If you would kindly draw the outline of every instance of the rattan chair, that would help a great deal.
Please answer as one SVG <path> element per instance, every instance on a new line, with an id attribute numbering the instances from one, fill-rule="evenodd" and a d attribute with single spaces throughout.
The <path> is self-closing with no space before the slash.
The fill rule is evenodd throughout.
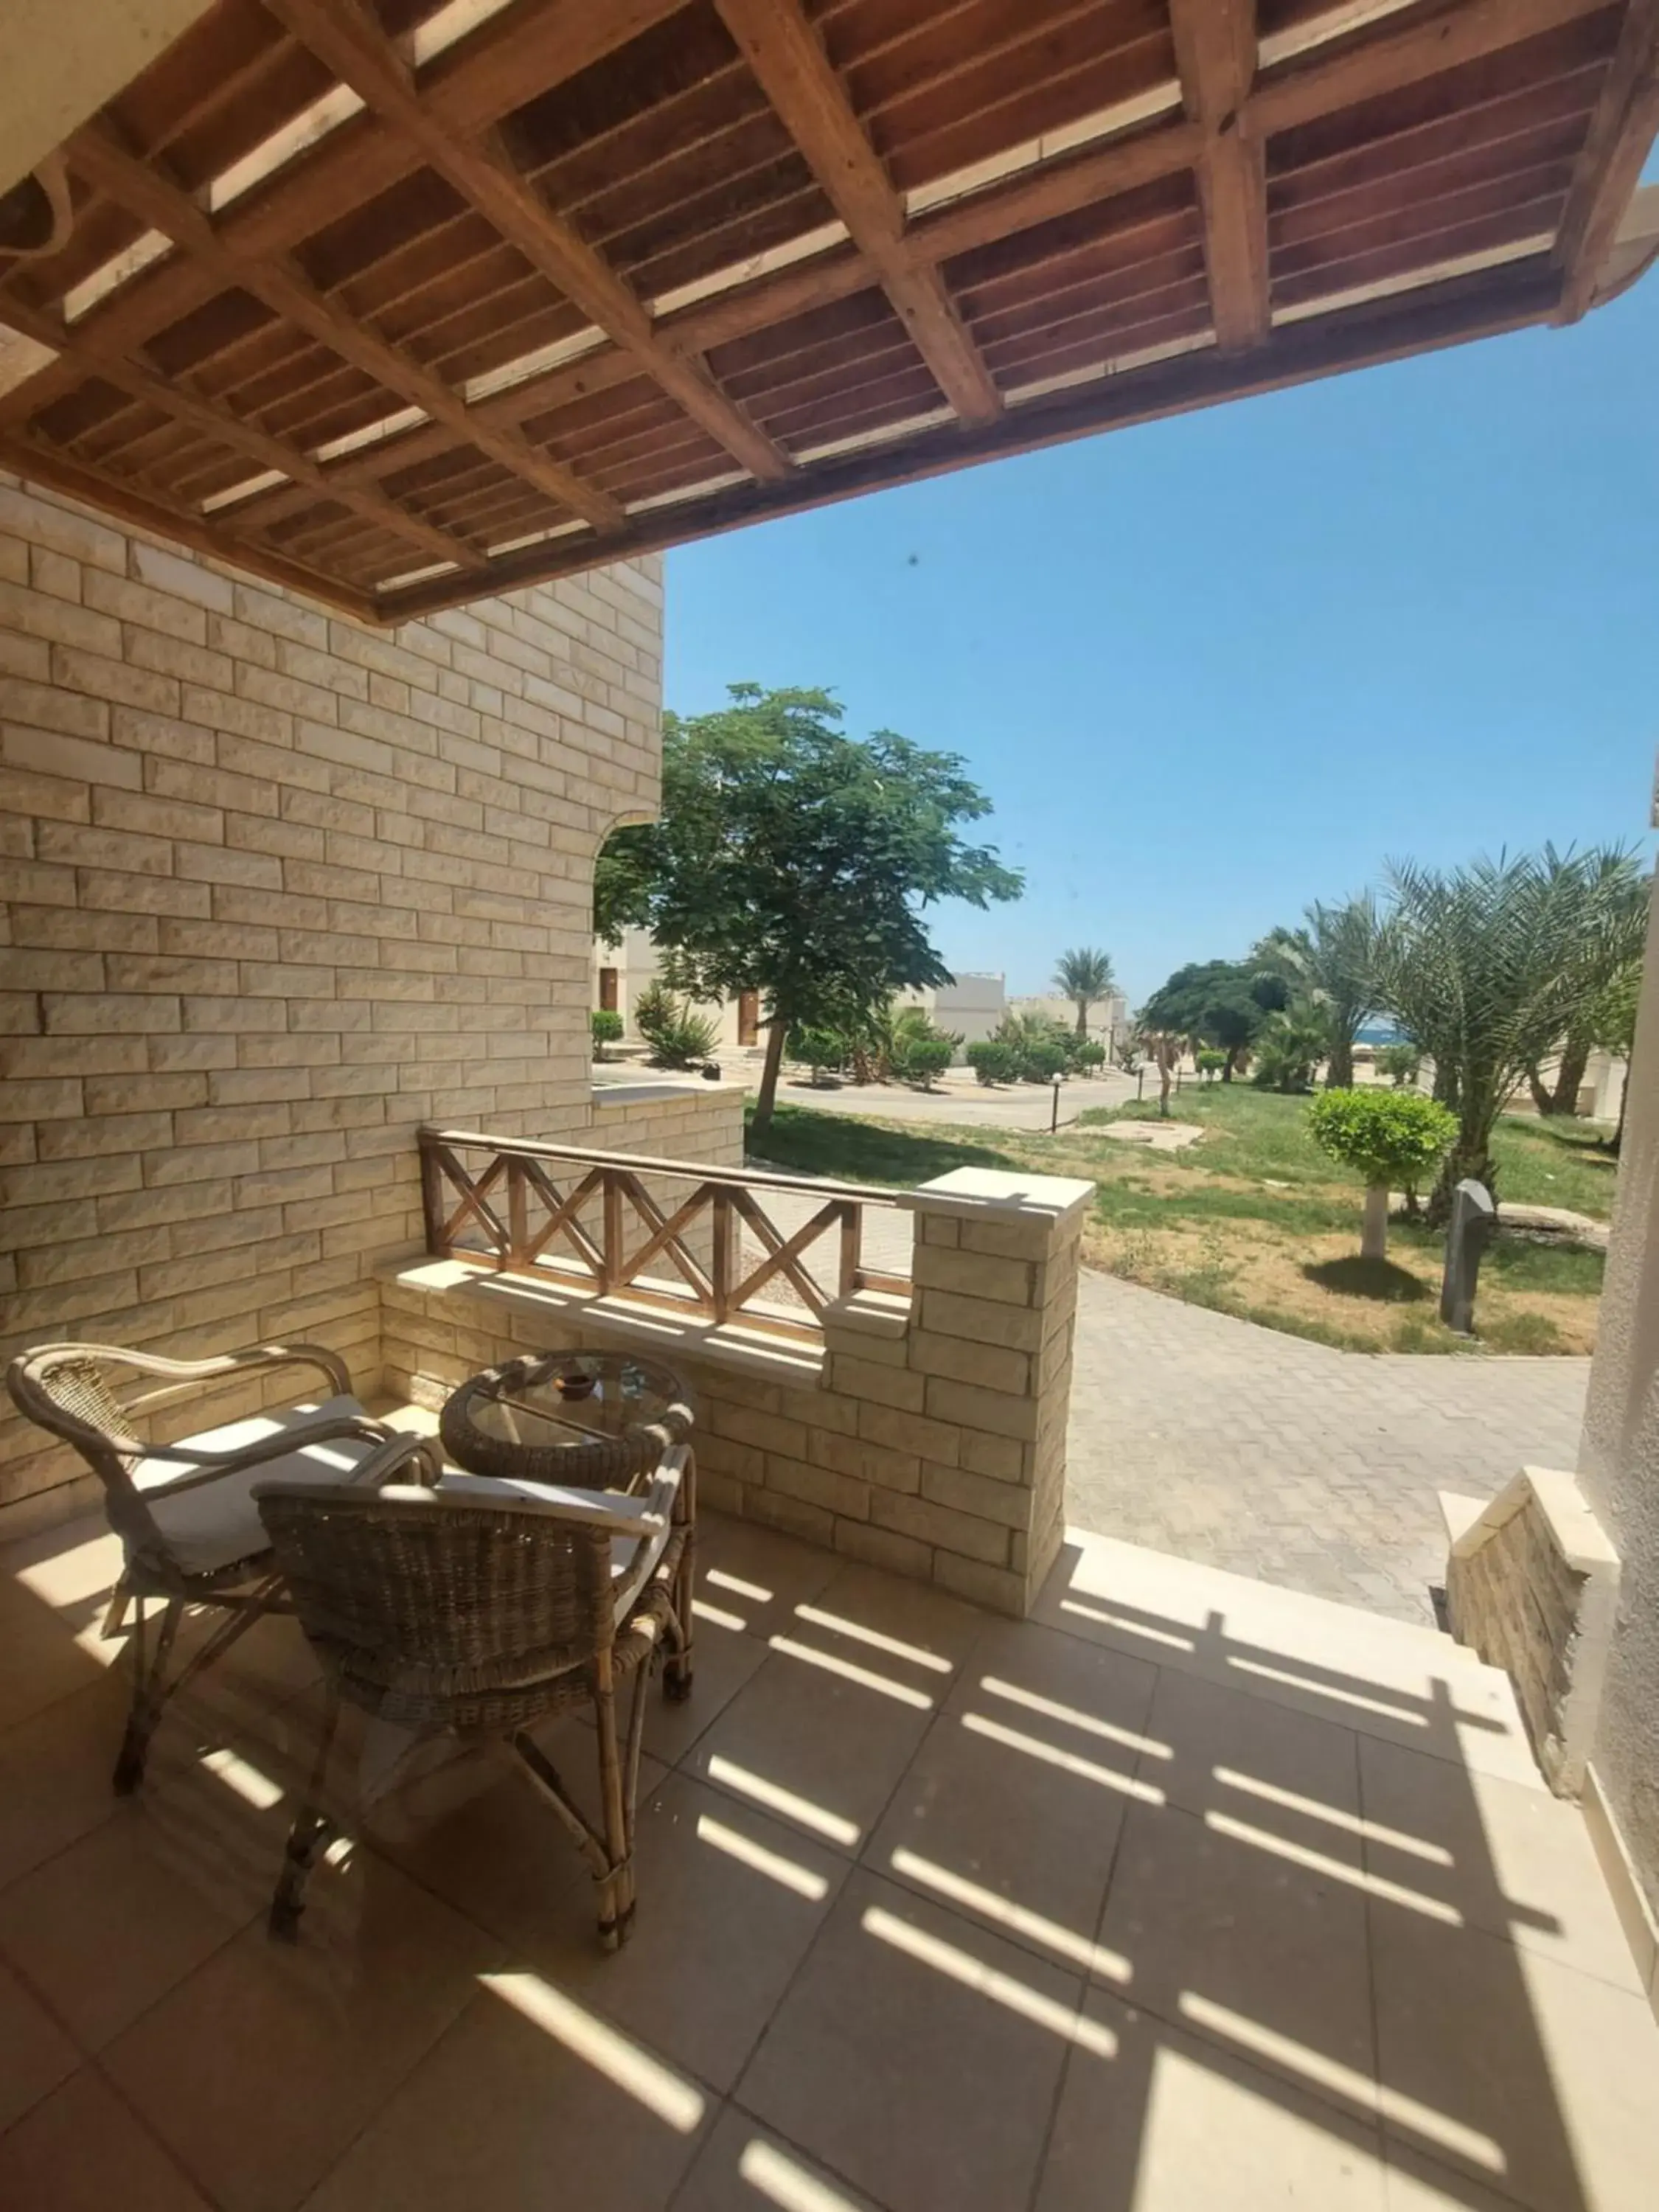
<path id="1" fill-rule="evenodd" d="M 6 1384 L 21 1413 L 74 1447 L 103 1486 L 107 1520 L 124 1544 L 124 1566 L 102 1628 L 106 1638 L 119 1634 L 129 1605 L 132 1607 L 133 1699 L 113 1777 L 116 1791 L 127 1795 L 140 1784 L 151 1737 L 167 1699 L 219 1659 L 266 1612 L 288 1609 L 252 1493 L 255 1477 L 374 1478 L 389 1445 L 407 1441 L 364 1413 L 340 1358 L 321 1347 L 265 1346 L 197 1361 L 181 1361 L 96 1343 L 40 1346 L 10 1362 Z M 276 1408 L 167 1444 L 143 1441 L 144 1420 L 204 1385 L 286 1366 L 318 1371 L 331 1394 L 317 1403 Z M 186 1607 L 217 1608 L 225 1616 L 169 1681 L 167 1668 Z M 153 1600 L 162 1607 L 152 1650 L 146 1609 Z M 161 1387 L 135 1394 L 134 1386 L 149 1379 Z M 393 1454 L 392 1464 L 408 1465 L 405 1452 Z"/>
<path id="2" fill-rule="evenodd" d="M 272 1936 L 295 1936 L 308 1873 L 336 1829 L 323 1802 L 330 1750 L 343 1701 L 417 1738 L 444 1736 L 500 1746 L 557 1814 L 586 1857 L 599 1887 L 599 1934 L 609 1949 L 626 1941 L 634 1915 L 633 1844 L 646 1680 L 660 1658 L 668 1696 L 686 1697 L 691 1684 L 690 1579 L 696 1483 L 690 1453 L 681 1446 L 665 1454 L 645 1496 L 586 1492 L 444 1469 L 434 1486 L 258 1486 L 254 1493 L 300 1621 L 325 1669 L 327 1700 L 309 1787 L 294 1822 L 269 1921 Z M 587 1818 L 531 1730 L 583 1705 L 593 1711 L 599 1766 L 599 1820 Z M 616 1695 L 631 1676 L 634 1690 L 623 1740 L 618 1741 Z M 435 1446 L 410 1438 L 407 1453 L 435 1474 Z"/>

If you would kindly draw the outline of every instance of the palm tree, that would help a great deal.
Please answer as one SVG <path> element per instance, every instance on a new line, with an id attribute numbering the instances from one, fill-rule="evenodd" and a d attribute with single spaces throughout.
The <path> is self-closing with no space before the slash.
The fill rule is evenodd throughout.
<path id="1" fill-rule="evenodd" d="M 1436 1094 L 1458 1115 L 1459 1128 L 1430 1205 L 1430 1218 L 1444 1220 L 1456 1182 L 1471 1176 L 1494 1188 L 1491 1141 L 1496 1119 L 1528 1071 L 1583 1022 L 1604 972 L 1585 951 L 1617 937 L 1621 896 L 1620 877 L 1604 853 L 1561 859 L 1550 851 L 1541 857 L 1486 860 L 1447 872 L 1404 862 L 1390 869 L 1394 908 L 1377 936 L 1376 966 L 1380 1001 L 1436 1064 Z"/>
<path id="2" fill-rule="evenodd" d="M 1273 931 L 1255 947 L 1252 957 L 1264 969 L 1282 977 L 1295 996 L 1320 1022 L 1326 1033 L 1327 1088 L 1351 1088 L 1353 1079 L 1353 1048 L 1360 1026 L 1377 1010 L 1376 957 L 1378 922 L 1375 902 L 1369 890 L 1335 906 L 1316 902 L 1305 909 L 1304 927 Z"/>
<path id="3" fill-rule="evenodd" d="M 1543 1115 L 1573 1115 L 1591 1050 L 1603 1042 L 1597 1015 L 1604 997 L 1632 977 L 1638 979 L 1645 939 L 1650 885 L 1632 850 L 1612 846 L 1590 852 L 1580 864 L 1547 848 L 1544 866 L 1553 872 L 1581 866 L 1591 879 L 1590 892 L 1604 920 L 1601 929 L 1584 934 L 1577 946 L 1586 994 L 1579 1017 L 1555 1043 L 1559 1057 L 1553 1088 L 1547 1088 L 1536 1063 L 1527 1074 L 1536 1109 Z"/>
<path id="4" fill-rule="evenodd" d="M 1091 1005 L 1111 996 L 1116 986 L 1111 957 L 1103 951 L 1087 947 L 1067 951 L 1060 956 L 1053 980 L 1059 993 L 1076 1004 L 1076 1033 L 1080 1038 L 1086 1036 L 1088 1012 Z"/>

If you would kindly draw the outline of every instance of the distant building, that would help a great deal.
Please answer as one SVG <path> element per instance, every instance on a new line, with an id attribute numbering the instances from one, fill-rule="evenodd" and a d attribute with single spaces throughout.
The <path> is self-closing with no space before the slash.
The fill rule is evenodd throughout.
<path id="1" fill-rule="evenodd" d="M 1126 997 L 1120 992 L 1114 992 L 1092 1003 L 1088 1010 L 1087 1033 L 1106 1046 L 1109 1054 L 1127 1025 L 1127 1012 Z M 1070 1029 L 1076 1026 L 1076 1008 L 1074 1001 L 1054 994 L 1018 997 L 1008 1002 L 1008 1012 L 1018 1015 L 1041 1014 L 1062 1023 Z"/>
<path id="2" fill-rule="evenodd" d="M 999 973 L 963 972 L 947 986 L 908 988 L 894 994 L 896 1006 L 923 1007 L 939 1028 L 962 1039 L 954 1056 L 959 1065 L 965 1060 L 965 1045 L 991 1036 L 1006 1012 L 1004 976 Z M 618 1012 L 623 1019 L 625 1040 L 637 1040 L 635 1009 L 642 993 L 661 978 L 657 949 L 647 930 L 629 928 L 617 946 L 594 940 L 592 1006 Z M 764 1042 L 760 993 L 753 991 L 726 1001 L 697 1004 L 696 1011 L 717 1023 L 719 1048 L 758 1047 Z"/>

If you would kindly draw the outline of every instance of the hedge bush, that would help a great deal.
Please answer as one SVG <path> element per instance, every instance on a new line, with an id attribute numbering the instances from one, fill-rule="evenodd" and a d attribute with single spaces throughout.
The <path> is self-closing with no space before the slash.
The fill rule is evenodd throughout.
<path id="1" fill-rule="evenodd" d="M 1019 1079 L 1022 1054 L 1012 1043 L 998 1036 L 974 1042 L 967 1046 L 966 1057 L 979 1082 L 987 1086 L 1013 1083 Z"/>
<path id="2" fill-rule="evenodd" d="M 1307 1123 L 1316 1142 L 1335 1160 L 1356 1171 L 1370 1187 L 1413 1188 L 1436 1170 L 1457 1133 L 1457 1118 L 1448 1109 L 1425 1095 L 1410 1091 L 1328 1089 L 1309 1103 Z"/>
<path id="3" fill-rule="evenodd" d="M 621 1014 L 611 1009 L 592 1010 L 590 1016 L 590 1029 L 594 1056 L 598 1060 L 606 1057 L 605 1048 L 620 1041 L 623 1034 L 623 1022 Z"/>

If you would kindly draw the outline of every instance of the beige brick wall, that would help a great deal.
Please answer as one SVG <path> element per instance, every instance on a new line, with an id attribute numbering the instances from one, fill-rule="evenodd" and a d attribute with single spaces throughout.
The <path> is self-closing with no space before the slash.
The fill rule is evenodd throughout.
<path id="1" fill-rule="evenodd" d="M 63 1335 L 191 1352 L 262 1338 L 312 1336 L 343 1350 L 369 1386 L 380 1365 L 377 1261 L 421 1235 L 414 1129 L 423 1119 L 544 1138 L 587 1133 L 590 873 L 596 848 L 618 818 L 650 814 L 659 791 L 662 580 L 653 558 L 378 633 L 0 477 L 0 1354 Z M 62 1487 L 76 1466 L 9 1416 L 0 1431 L 0 1534 L 81 1502 Z M 676 1151 L 696 1116 L 665 1108 L 642 1117 Z"/>

